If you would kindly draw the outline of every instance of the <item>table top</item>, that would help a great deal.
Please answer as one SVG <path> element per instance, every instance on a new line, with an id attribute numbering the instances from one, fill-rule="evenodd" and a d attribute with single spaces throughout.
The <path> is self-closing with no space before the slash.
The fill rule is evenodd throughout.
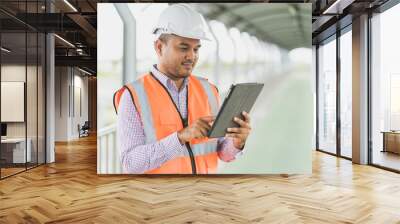
<path id="1" fill-rule="evenodd" d="M 385 133 L 396 134 L 400 134 L 400 131 L 381 131 L 381 133 Z"/>
<path id="2" fill-rule="evenodd" d="M 17 143 L 24 142 L 25 140 L 25 138 L 4 138 L 6 139 L 1 139 L 1 143 Z M 27 141 L 31 140 L 29 138 L 28 137 Z"/>

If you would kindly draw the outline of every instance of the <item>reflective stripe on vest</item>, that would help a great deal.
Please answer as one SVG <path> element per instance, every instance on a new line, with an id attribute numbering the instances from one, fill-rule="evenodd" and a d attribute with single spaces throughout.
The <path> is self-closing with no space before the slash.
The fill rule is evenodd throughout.
<path id="1" fill-rule="evenodd" d="M 211 140 L 205 143 L 202 143 L 191 145 L 191 148 L 194 156 L 206 155 L 217 151 L 217 141 L 215 140 Z M 184 156 L 189 156 L 189 154 L 187 150 L 186 150 L 182 153 L 184 153 Z"/>
<path id="2" fill-rule="evenodd" d="M 156 136 L 156 132 L 154 127 L 153 118 L 151 115 L 151 111 L 148 101 L 149 103 L 143 84 L 140 80 L 138 80 L 134 82 L 133 81 L 132 86 L 135 91 L 137 95 L 138 99 L 139 102 L 135 102 L 139 104 L 140 104 L 141 112 L 140 111 L 143 124 L 146 141 L 146 144 L 148 144 L 156 141 L 157 140 Z"/>
<path id="3" fill-rule="evenodd" d="M 217 99 L 213 93 L 211 88 L 212 88 L 209 82 L 205 79 L 200 77 L 195 77 L 200 80 L 200 82 L 202 85 L 208 97 L 208 100 L 211 106 L 212 115 L 215 116 L 217 115 L 219 109 L 218 106 Z"/>

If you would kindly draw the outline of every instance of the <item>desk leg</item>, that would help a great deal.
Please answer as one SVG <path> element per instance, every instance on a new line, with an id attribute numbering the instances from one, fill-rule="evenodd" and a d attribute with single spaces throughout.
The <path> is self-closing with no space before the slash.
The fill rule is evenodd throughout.
<path id="1" fill-rule="evenodd" d="M 383 133 L 383 150 L 380 152 L 386 152 L 386 135 L 387 134 Z"/>

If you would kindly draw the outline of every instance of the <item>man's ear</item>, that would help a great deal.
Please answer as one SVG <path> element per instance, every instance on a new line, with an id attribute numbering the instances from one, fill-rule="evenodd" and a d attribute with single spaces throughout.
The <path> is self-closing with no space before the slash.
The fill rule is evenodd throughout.
<path id="1" fill-rule="evenodd" d="M 163 44 L 161 40 L 157 39 L 154 43 L 154 48 L 158 56 L 161 57 L 162 55 L 162 49 L 163 45 L 162 47 Z"/>

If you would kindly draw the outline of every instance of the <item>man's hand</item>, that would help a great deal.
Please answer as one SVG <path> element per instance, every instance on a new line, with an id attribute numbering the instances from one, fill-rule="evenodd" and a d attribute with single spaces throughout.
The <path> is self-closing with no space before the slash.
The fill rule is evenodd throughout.
<path id="1" fill-rule="evenodd" d="M 195 121 L 194 123 L 187 127 L 182 129 L 177 133 L 178 137 L 179 140 L 181 144 L 186 144 L 184 143 L 189 142 L 193 139 L 196 139 L 203 138 L 207 137 L 208 132 L 211 128 L 212 123 L 215 119 L 215 117 L 213 116 L 205 116 L 207 117 L 202 117 Z"/>
<path id="2" fill-rule="evenodd" d="M 243 149 L 245 143 L 247 138 L 251 131 L 250 120 L 249 114 L 243 110 L 242 115 L 243 115 L 245 119 L 243 120 L 239 118 L 235 117 L 234 120 L 236 123 L 240 125 L 240 127 L 236 128 L 228 128 L 227 131 L 226 137 L 232 137 L 234 146 L 239 149 Z"/>

